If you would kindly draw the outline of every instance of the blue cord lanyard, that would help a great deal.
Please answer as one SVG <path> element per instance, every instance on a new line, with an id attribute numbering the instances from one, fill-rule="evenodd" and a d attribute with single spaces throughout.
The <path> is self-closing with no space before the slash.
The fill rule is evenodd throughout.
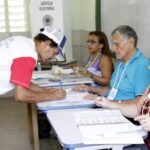
<path id="1" fill-rule="evenodd" d="M 117 71 L 116 77 L 114 83 L 112 87 L 113 88 L 118 89 L 122 80 L 123 77 L 126 69 L 129 63 L 129 61 L 128 61 L 123 70 L 120 78 L 117 85 L 116 84 L 118 78 L 119 72 L 119 70 L 122 64 L 122 61 L 119 65 Z M 115 87 L 116 85 L 116 88 Z"/>

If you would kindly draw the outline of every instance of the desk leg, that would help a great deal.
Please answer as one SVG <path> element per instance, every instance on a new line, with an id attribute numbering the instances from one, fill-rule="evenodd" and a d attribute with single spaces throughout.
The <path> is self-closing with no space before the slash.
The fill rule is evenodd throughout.
<path id="1" fill-rule="evenodd" d="M 30 140 L 31 143 L 34 144 L 34 150 L 40 150 L 39 145 L 39 140 L 38 127 L 37 112 L 36 105 L 34 104 L 30 104 L 28 103 L 27 105 L 28 119 L 29 132 Z"/>

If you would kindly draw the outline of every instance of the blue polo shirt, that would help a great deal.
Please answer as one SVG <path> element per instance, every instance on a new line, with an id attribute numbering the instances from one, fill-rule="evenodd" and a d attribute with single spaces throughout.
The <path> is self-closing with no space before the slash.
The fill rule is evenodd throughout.
<path id="1" fill-rule="evenodd" d="M 142 54 L 140 50 L 137 50 L 134 56 L 128 61 L 128 65 L 127 65 L 118 88 L 118 92 L 114 100 L 128 100 L 135 99 L 136 96 L 144 95 L 143 94 L 146 89 L 146 88 L 150 83 L 150 71 L 148 68 L 148 67 L 150 64 L 149 59 Z M 110 83 L 110 87 L 112 88 L 112 87 L 116 88 L 121 76 L 126 64 L 124 64 L 120 59 L 117 64 L 114 72 L 112 75 Z M 114 83 L 117 73 L 118 71 L 118 77 L 116 81 L 116 85 L 114 86 Z M 120 64 L 121 62 L 121 66 Z"/>

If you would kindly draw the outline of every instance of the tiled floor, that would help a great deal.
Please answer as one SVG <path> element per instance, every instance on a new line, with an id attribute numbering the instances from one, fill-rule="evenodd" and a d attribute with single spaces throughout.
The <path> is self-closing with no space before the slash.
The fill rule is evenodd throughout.
<path id="1" fill-rule="evenodd" d="M 28 130 L 27 117 L 26 104 L 17 102 L 12 98 L 0 98 L 0 150 L 33 150 L 33 145 L 30 144 L 29 139 Z M 42 139 L 40 141 L 40 150 L 59 150 L 61 149 L 56 139 L 57 138 L 51 137 L 50 138 Z"/>

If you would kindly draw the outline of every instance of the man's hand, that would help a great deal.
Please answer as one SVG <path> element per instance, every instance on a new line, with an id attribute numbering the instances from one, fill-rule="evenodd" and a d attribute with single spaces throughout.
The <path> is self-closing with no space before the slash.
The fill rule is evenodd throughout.
<path id="1" fill-rule="evenodd" d="M 77 92 L 80 91 L 84 91 L 88 92 L 90 88 L 89 86 L 83 84 L 73 87 L 73 89 L 72 90 Z"/>
<path id="2" fill-rule="evenodd" d="M 51 96 L 53 100 L 63 100 L 66 96 L 66 91 L 62 89 L 57 89 L 53 90 L 53 94 L 52 92 L 50 92 L 50 96 Z"/>
<path id="3" fill-rule="evenodd" d="M 94 94 L 88 94 L 83 97 L 85 100 L 96 100 L 94 99 L 98 97 L 98 96 Z"/>
<path id="4" fill-rule="evenodd" d="M 104 97 L 97 97 L 95 100 L 96 105 L 99 107 L 110 108 L 110 105 L 109 100 Z"/>
<path id="5" fill-rule="evenodd" d="M 138 121 L 139 121 L 143 128 L 146 130 L 150 131 L 150 115 L 146 115 L 148 114 L 144 115 L 141 115 L 137 117 L 133 120 Z"/>

